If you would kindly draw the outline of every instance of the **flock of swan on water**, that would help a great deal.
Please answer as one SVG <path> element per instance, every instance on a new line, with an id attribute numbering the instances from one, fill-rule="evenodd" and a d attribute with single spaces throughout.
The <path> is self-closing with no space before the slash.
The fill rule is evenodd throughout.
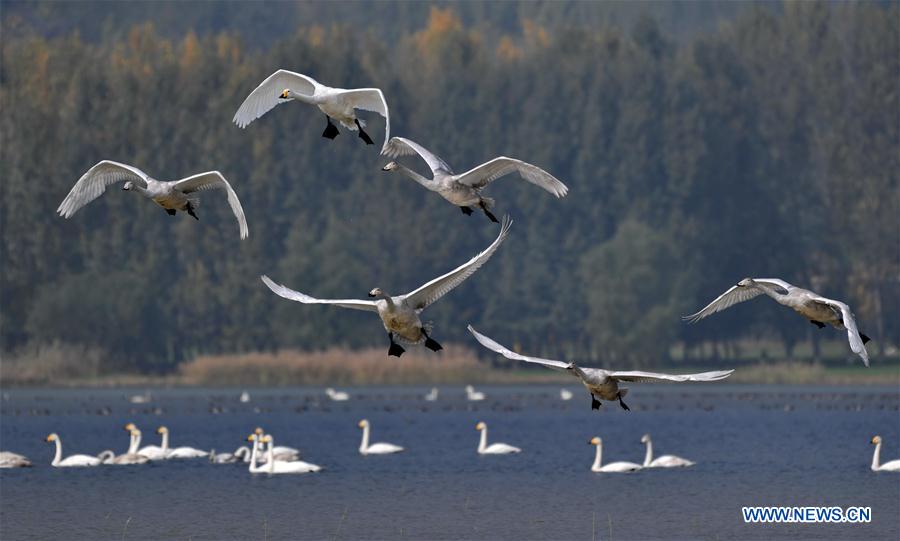
<path id="1" fill-rule="evenodd" d="M 388 355 L 399 357 L 406 351 L 401 344 L 421 344 L 435 352 L 443 348 L 432 336 L 432 325 L 420 318 L 423 311 L 470 277 L 490 259 L 507 237 L 513 221 L 507 216 L 499 221 L 492 212 L 497 202 L 482 193 L 494 180 L 513 173 L 559 198 L 566 196 L 569 188 L 546 170 L 518 159 L 499 156 L 457 175 L 441 157 L 406 137 L 390 137 L 390 118 L 387 103 L 380 88 L 343 89 L 324 86 L 308 76 L 281 69 L 269 76 L 253 90 L 239 107 L 232 121 L 242 129 L 280 104 L 294 101 L 315 105 L 326 116 L 325 138 L 333 139 L 341 133 L 333 120 L 369 145 L 374 144 L 356 110 L 372 111 L 385 118 L 385 138 L 380 153 L 394 159 L 408 155 L 419 156 L 431 171 L 429 178 L 393 160 L 382 167 L 382 171 L 399 173 L 439 195 L 468 215 L 479 209 L 488 219 L 501 224 L 497 238 L 483 251 L 456 268 L 404 294 L 392 295 L 377 286 L 369 291 L 367 299 L 320 299 L 289 288 L 264 275 L 260 279 L 275 295 L 304 304 L 322 304 L 372 312 L 379 316 L 389 339 Z M 123 182 L 123 190 L 136 192 L 158 204 L 172 217 L 181 211 L 199 220 L 196 212 L 198 192 L 216 189 L 224 191 L 238 223 L 241 240 L 249 235 L 247 221 L 235 190 L 219 171 L 210 171 L 169 182 L 156 180 L 134 166 L 105 159 L 92 167 L 79 179 L 56 211 L 65 218 L 71 218 L 78 210 L 101 195 L 109 185 Z M 865 345 L 869 338 L 858 331 L 853 314 L 845 303 L 824 297 L 778 279 L 745 279 L 738 282 L 700 311 L 683 319 L 693 322 L 763 294 L 799 313 L 821 329 L 827 325 L 846 331 L 851 350 L 868 366 L 869 360 Z M 628 389 L 619 385 L 623 382 L 708 382 L 726 379 L 734 370 L 679 375 L 632 370 L 622 371 L 583 367 L 570 362 L 527 356 L 513 351 L 469 326 L 468 330 L 481 345 L 509 359 L 533 363 L 569 373 L 578 378 L 590 393 L 592 410 L 600 408 L 600 400 L 617 401 L 624 410 L 630 409 L 623 401 Z M 258 460 L 269 473 L 316 471 L 308 464 L 285 466 L 298 460 L 280 460 L 271 434 L 254 433 L 252 451 L 242 453 L 254 472 Z M 602 442 L 599 437 L 589 441 L 598 447 L 593 471 L 628 471 L 644 467 L 688 465 L 692 462 L 668 456 L 652 460 L 650 441 L 646 435 L 647 457 L 643 465 L 621 462 L 601 466 Z M 362 454 L 384 454 L 403 450 L 390 444 L 368 444 L 369 423 L 361 420 L 363 436 Z M 520 449 L 504 444 L 487 445 L 487 425 L 477 424 L 481 433 L 480 454 L 516 453 Z M 61 459 L 61 444 L 58 436 L 52 433 L 47 440 L 57 442 L 57 455 L 53 465 L 66 465 L 69 460 L 101 463 L 100 458 L 83 455 Z M 106 456 L 105 461 L 156 460 L 131 448 L 124 456 Z M 346 396 L 329 388 L 328 395 L 335 400 L 347 400 Z M 899 462 L 895 460 L 876 469 L 896 469 Z M 874 470 L 880 449 L 880 437 L 871 440 L 876 444 Z M 469 387 L 468 399 L 479 400 L 478 393 Z M 135 427 L 130 429 L 132 439 L 141 437 Z M 571 399 L 571 391 L 563 390 L 560 398 Z M 165 448 L 168 432 L 161 432 Z M 433 389 L 433 400 L 437 398 L 437 389 Z M 260 446 L 268 447 L 264 456 Z"/>

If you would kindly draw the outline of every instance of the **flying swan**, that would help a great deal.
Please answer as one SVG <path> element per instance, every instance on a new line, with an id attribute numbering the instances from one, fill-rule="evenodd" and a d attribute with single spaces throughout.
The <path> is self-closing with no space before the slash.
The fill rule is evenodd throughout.
<path id="1" fill-rule="evenodd" d="M 618 382 L 658 382 L 662 381 L 683 382 L 699 382 L 716 381 L 726 378 L 732 374 L 734 370 L 716 371 L 690 374 L 678 375 L 639 371 L 611 371 L 594 368 L 581 368 L 573 362 L 567 363 L 559 361 L 521 355 L 512 351 L 488 337 L 477 332 L 470 324 L 468 329 L 483 346 L 510 359 L 540 364 L 552 369 L 568 371 L 580 379 L 591 394 L 592 401 L 591 405 L 592 409 L 600 409 L 600 399 L 610 401 L 617 400 L 622 408 L 626 410 L 630 409 L 621 399 L 627 394 L 628 389 L 619 387 Z"/>
<path id="2" fill-rule="evenodd" d="M 871 444 L 874 444 L 875 446 L 871 468 L 874 471 L 900 471 L 900 459 L 893 460 L 880 465 L 880 454 L 882 443 L 882 439 L 878 434 L 871 439 Z"/>
<path id="3" fill-rule="evenodd" d="M 403 447 L 389 443 L 379 443 L 369 444 L 370 426 L 369 422 L 364 419 L 359 421 L 358 425 L 363 431 L 361 443 L 359 449 L 360 454 L 364 455 L 373 454 L 390 454 L 404 451 Z"/>
<path id="4" fill-rule="evenodd" d="M 636 471 L 642 469 L 641 465 L 635 463 L 623 461 L 610 463 L 606 465 L 601 465 L 602 455 L 602 439 L 598 437 L 593 437 L 588 443 L 596 446 L 596 453 L 594 462 L 591 467 L 591 471 L 595 472 L 612 473 L 624 473 Z"/>
<path id="5" fill-rule="evenodd" d="M 430 324 L 423 324 L 419 316 L 423 310 L 463 282 L 483 265 L 493 254 L 507 236 L 511 222 L 507 216 L 501 228 L 500 234 L 489 247 L 458 268 L 423 285 L 410 293 L 393 297 L 388 295 L 379 288 L 372 289 L 369 293 L 369 297 L 375 297 L 379 300 L 331 299 L 317 299 L 275 283 L 266 275 L 261 276 L 262 281 L 275 293 L 284 298 L 306 304 L 330 304 L 352 309 L 377 312 L 388 334 L 390 344 L 388 355 L 400 357 L 406 350 L 395 342 L 395 337 L 405 342 L 416 344 L 424 341 L 424 345 L 433 351 L 440 351 L 443 347 L 429 336 Z"/>
<path id="6" fill-rule="evenodd" d="M 96 466 L 101 465 L 101 460 L 97 457 L 80 454 L 72 455 L 62 460 L 62 450 L 61 441 L 59 437 L 56 433 L 52 433 L 46 437 L 46 442 L 55 442 L 55 455 L 50 465 L 56 467 L 73 467 Z"/>
<path id="7" fill-rule="evenodd" d="M 503 443 L 495 443 L 487 446 L 487 425 L 483 422 L 478 422 L 475 429 L 481 432 L 480 436 L 479 445 L 477 449 L 478 454 L 503 454 L 520 453 L 522 449 Z"/>
<path id="8" fill-rule="evenodd" d="M 381 90 L 377 88 L 344 89 L 325 86 L 305 75 L 281 69 L 268 77 L 248 95 L 235 114 L 232 121 L 242 129 L 278 105 L 293 100 L 315 105 L 326 115 L 327 125 L 322 136 L 332 140 L 339 135 L 338 129 L 330 120 L 335 119 L 347 129 L 359 132 L 359 137 L 370 146 L 374 142 L 364 130 L 365 122 L 358 119 L 355 110 L 360 109 L 377 113 L 385 118 L 385 142 L 382 151 L 386 148 L 390 130 L 390 121 L 387 103 Z"/>
<path id="9" fill-rule="evenodd" d="M 729 289 L 697 313 L 682 318 L 692 323 L 737 304 L 754 298 L 762 294 L 766 294 L 777 302 L 794 310 L 818 327 L 823 328 L 828 324 L 840 330 L 846 330 L 851 350 L 862 358 L 865 366 L 869 367 L 869 359 L 865 344 L 870 341 L 869 337 L 858 332 L 854 317 L 848 305 L 842 302 L 826 298 L 806 289 L 799 288 L 779 279 L 763 278 L 759 279 L 745 278 Z"/>
<path id="10" fill-rule="evenodd" d="M 643 467 L 647 468 L 664 467 L 662 468 L 679 467 L 685 467 L 695 465 L 695 462 L 673 455 L 664 455 L 654 459 L 653 457 L 652 442 L 649 434 L 644 434 L 641 439 L 641 443 L 646 444 L 646 452 Z"/>
<path id="11" fill-rule="evenodd" d="M 226 191 L 228 202 L 239 224 L 240 239 L 248 237 L 248 228 L 245 216 L 238 197 L 222 174 L 216 170 L 197 174 L 175 181 L 157 181 L 136 167 L 104 159 L 92 167 L 79 179 L 56 211 L 63 217 L 67 219 L 74 215 L 78 210 L 103 194 L 108 185 L 125 181 L 122 189 L 126 191 L 135 191 L 152 200 L 173 217 L 180 209 L 199 221 L 195 212 L 198 202 L 196 192 L 214 189 L 222 189 Z"/>
<path id="12" fill-rule="evenodd" d="M 383 171 L 398 171 L 426 188 L 439 194 L 448 201 L 460 208 L 464 214 L 471 215 L 473 206 L 481 209 L 492 222 L 499 222 L 490 210 L 494 205 L 494 199 L 480 195 L 482 190 L 495 180 L 508 174 L 515 172 L 527 181 L 538 186 L 560 198 L 566 195 L 568 188 L 552 175 L 540 168 L 519 160 L 502 156 L 493 159 L 459 175 L 455 175 L 447 163 L 420 145 L 408 139 L 394 136 L 385 146 L 383 153 L 393 158 L 403 155 L 418 154 L 432 170 L 432 178 L 428 179 L 409 169 L 393 161 L 383 166 Z"/>

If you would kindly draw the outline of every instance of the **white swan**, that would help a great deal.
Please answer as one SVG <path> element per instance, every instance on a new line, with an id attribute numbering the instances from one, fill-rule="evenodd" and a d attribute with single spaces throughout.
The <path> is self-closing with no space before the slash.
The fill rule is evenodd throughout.
<path id="1" fill-rule="evenodd" d="M 169 449 L 168 442 L 169 431 L 167 427 L 162 426 L 157 429 L 157 433 L 161 434 L 162 438 L 162 448 L 165 453 L 167 450 L 166 459 L 189 458 L 194 458 L 207 457 L 209 452 L 185 446 Z"/>
<path id="2" fill-rule="evenodd" d="M 515 172 L 527 181 L 538 186 L 560 198 L 566 195 L 568 188 L 551 174 L 538 167 L 519 160 L 502 156 L 493 159 L 459 175 L 454 174 L 447 163 L 420 145 L 408 139 L 394 136 L 385 146 L 383 153 L 395 158 L 401 155 L 418 154 L 427 164 L 432 172 L 432 178 L 429 179 L 393 161 L 383 167 L 383 171 L 398 171 L 426 188 L 439 194 L 445 199 L 461 209 L 464 214 L 472 215 L 472 207 L 480 208 L 491 221 L 499 222 L 490 210 L 494 205 L 494 199 L 481 196 L 481 191 L 493 181 L 506 175 Z"/>
<path id="3" fill-rule="evenodd" d="M 142 433 L 133 422 L 128 422 L 124 427 L 131 437 L 129 448 L 126 454 L 139 454 L 145 456 L 151 460 L 163 460 L 167 458 L 169 453 L 168 444 L 168 438 L 167 434 L 162 435 L 162 446 L 150 445 L 141 448 L 140 445 L 142 437 Z M 157 434 L 163 434 L 158 429 Z"/>
<path id="4" fill-rule="evenodd" d="M 209 462 L 216 464 L 227 464 L 241 462 L 249 462 L 251 452 L 249 448 L 245 446 L 241 446 L 232 453 L 224 452 L 226 453 L 216 453 L 215 450 L 210 451 L 209 458 Z"/>
<path id="5" fill-rule="evenodd" d="M 249 393 L 247 391 L 243 391 L 240 396 L 238 400 L 242 403 L 246 403 L 250 402 L 251 398 Z"/>
<path id="6" fill-rule="evenodd" d="M 593 437 L 588 443 L 597 446 L 594 463 L 591 468 L 591 471 L 609 473 L 619 472 L 624 473 L 636 471 L 642 469 L 642 466 L 638 464 L 624 461 L 610 463 L 604 466 L 601 465 L 602 455 L 602 439 L 598 437 Z"/>
<path id="7" fill-rule="evenodd" d="M 875 448 L 871 468 L 874 471 L 900 471 L 900 459 L 893 460 L 882 464 L 880 464 L 880 454 L 882 443 L 882 439 L 878 434 L 871 439 L 871 443 L 875 445 Z"/>
<path id="8" fill-rule="evenodd" d="M 483 401 L 486 397 L 484 392 L 475 391 L 473 385 L 466 385 L 465 389 L 468 401 Z"/>
<path id="9" fill-rule="evenodd" d="M 563 388 L 564 389 L 560 389 L 560 396 L 561 400 L 566 401 L 568 401 L 572 399 L 574 395 L 573 394 L 570 390 Z"/>
<path id="10" fill-rule="evenodd" d="M 369 296 L 379 300 L 332 299 L 317 299 L 275 283 L 267 276 L 261 276 L 262 281 L 275 293 L 284 298 L 306 304 L 330 304 L 352 309 L 373 311 L 379 315 L 388 334 L 390 343 L 388 354 L 399 357 L 406 350 L 394 342 L 395 335 L 398 339 L 411 343 L 418 343 L 424 341 L 425 346 L 434 351 L 442 350 L 441 345 L 429 337 L 430 325 L 423 324 L 419 316 L 424 309 L 458 286 L 487 262 L 508 234 L 511 221 L 506 217 L 499 235 L 488 248 L 461 266 L 446 274 L 434 279 L 408 294 L 391 297 L 378 288 L 371 290 Z"/>
<path id="11" fill-rule="evenodd" d="M 641 442 L 646 444 L 646 452 L 643 467 L 647 468 L 660 467 L 666 468 L 675 467 L 685 467 L 695 465 L 695 462 L 673 455 L 664 455 L 653 459 L 652 441 L 649 434 L 644 434 L 641 439 Z"/>
<path id="12" fill-rule="evenodd" d="M 599 399 L 610 401 L 617 400 L 623 409 L 630 410 L 621 399 L 627 394 L 628 389 L 619 387 L 618 382 L 705 382 L 721 380 L 731 375 L 734 370 L 718 371 L 678 375 L 639 371 L 611 371 L 594 368 L 581 368 L 573 362 L 567 363 L 560 361 L 526 356 L 513 352 L 490 338 L 477 332 L 470 324 L 468 329 L 483 346 L 510 359 L 540 364 L 549 368 L 559 370 L 565 370 L 579 378 L 592 395 L 592 409 L 599 409 L 600 405 Z"/>
<path id="13" fill-rule="evenodd" d="M 240 106 L 233 119 L 235 124 L 243 128 L 279 104 L 292 100 L 315 105 L 326 115 L 327 125 L 322 136 L 332 140 L 340 133 L 330 119 L 335 119 L 346 128 L 353 131 L 359 130 L 359 137 L 370 145 L 374 143 L 364 130 L 365 122 L 358 119 L 355 110 L 360 109 L 377 113 L 385 118 L 385 142 L 382 148 L 383 153 L 390 136 L 390 121 L 388 107 L 382 91 L 377 88 L 344 89 L 328 87 L 303 74 L 280 69 L 268 77 L 251 92 Z"/>
<path id="14" fill-rule="evenodd" d="M 245 216 L 238 197 L 222 174 L 216 170 L 197 174 L 175 181 L 158 181 L 136 167 L 104 159 L 92 167 L 79 179 L 56 211 L 67 220 L 81 208 L 101 195 L 110 184 L 125 181 L 123 190 L 135 191 L 152 200 L 173 216 L 180 210 L 199 220 L 195 212 L 197 204 L 197 192 L 205 190 L 222 189 L 226 191 L 228 203 L 238 222 L 241 240 L 248 236 L 248 228 Z"/>
<path id="15" fill-rule="evenodd" d="M 329 387 L 325 389 L 326 395 L 333 401 L 345 401 L 349 400 L 350 396 L 347 392 L 340 391 L 335 391 L 335 389 Z"/>
<path id="16" fill-rule="evenodd" d="M 429 401 L 436 401 L 438 398 L 439 392 L 438 388 L 434 387 L 432 387 L 430 391 L 424 396 L 424 400 Z"/>
<path id="17" fill-rule="evenodd" d="M 360 454 L 364 455 L 375 454 L 390 454 L 404 451 L 403 447 L 389 443 L 379 443 L 369 444 L 370 426 L 369 422 L 364 419 L 358 422 L 358 427 L 362 429 L 363 431 L 361 443 L 359 449 Z"/>
<path id="18" fill-rule="evenodd" d="M 271 435 L 258 436 L 257 434 L 252 434 L 248 437 L 248 441 L 253 441 L 253 447 L 249 469 L 250 473 L 289 474 L 293 473 L 297 474 L 302 473 L 317 472 L 321 470 L 321 466 L 300 461 L 283 461 L 275 460 L 272 452 L 274 440 Z M 268 445 L 267 460 L 265 464 L 261 466 L 257 466 L 259 443 L 265 443 Z"/>
<path id="19" fill-rule="evenodd" d="M 483 422 L 478 422 L 475 429 L 481 432 L 480 437 L 479 445 L 477 449 L 478 454 L 503 454 L 520 453 L 521 449 L 520 448 L 503 443 L 494 443 L 490 445 L 487 445 L 487 425 Z"/>
<path id="20" fill-rule="evenodd" d="M 0 468 L 7 468 L 28 467 L 32 467 L 32 462 L 24 456 L 16 453 L 5 451 L 0 451 Z"/>
<path id="21" fill-rule="evenodd" d="M 828 324 L 840 330 L 846 330 L 851 350 L 862 358 L 865 366 L 869 367 L 869 359 L 865 345 L 871 338 L 859 332 L 853 315 L 848 305 L 839 301 L 823 297 L 811 291 L 794 286 L 780 279 L 763 278 L 761 279 L 745 278 L 718 297 L 697 313 L 682 318 L 692 323 L 737 304 L 754 298 L 762 294 L 766 294 L 777 302 L 794 310 L 818 327 L 823 328 Z"/>
<path id="22" fill-rule="evenodd" d="M 284 461 L 298 461 L 300 458 L 300 450 L 289 446 L 276 446 L 272 449 L 275 460 Z M 263 437 L 265 434 L 264 430 L 260 427 L 256 427 L 254 433 L 260 438 L 256 444 L 261 445 Z M 260 455 L 259 460 L 261 462 L 266 462 L 266 457 Z"/>
<path id="23" fill-rule="evenodd" d="M 111 450 L 104 450 L 96 456 L 100 459 L 102 464 L 113 465 L 128 465 L 143 464 L 149 462 L 149 458 L 141 454 L 127 452 L 118 456 Z M 135 440 L 138 431 L 134 430 L 132 434 L 132 440 Z"/>
<path id="24" fill-rule="evenodd" d="M 56 467 L 73 467 L 96 466 L 101 465 L 101 461 L 98 457 L 80 454 L 72 455 L 62 460 L 62 447 L 60 438 L 56 433 L 52 433 L 46 437 L 46 442 L 55 442 L 55 455 L 50 465 Z"/>

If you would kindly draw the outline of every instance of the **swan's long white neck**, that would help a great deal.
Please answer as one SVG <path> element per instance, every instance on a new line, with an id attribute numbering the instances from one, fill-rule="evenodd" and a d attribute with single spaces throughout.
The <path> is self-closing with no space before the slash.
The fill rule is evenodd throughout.
<path id="1" fill-rule="evenodd" d="M 872 461 L 871 470 L 878 470 L 880 466 L 880 452 L 882 443 L 878 442 L 875 447 Z"/>
<path id="2" fill-rule="evenodd" d="M 375 296 L 375 298 L 385 300 L 387 304 L 388 310 L 393 310 L 396 306 L 394 302 L 392 297 L 383 291 Z"/>
<path id="3" fill-rule="evenodd" d="M 141 438 L 141 434 L 142 433 L 138 432 L 132 434 L 132 438 L 134 451 L 131 451 L 131 448 L 129 448 L 129 452 L 134 452 L 136 453 L 140 446 Z"/>
<path id="4" fill-rule="evenodd" d="M 771 287 L 766 284 L 754 281 L 753 283 L 755 287 L 759 289 L 768 296 L 772 298 L 778 302 L 784 305 L 784 301 L 788 296 L 787 294 L 783 294 Z"/>
<path id="5" fill-rule="evenodd" d="M 259 444 L 259 437 L 254 442 L 251 453 L 249 469 L 250 472 L 257 472 L 262 470 L 257 465 L 258 452 Z"/>
<path id="6" fill-rule="evenodd" d="M 139 439 L 136 439 L 135 434 L 131 433 L 130 436 L 130 443 L 128 449 L 126 453 L 131 454 L 137 453 L 138 449 Z"/>
<path id="7" fill-rule="evenodd" d="M 646 442 L 646 452 L 644 461 L 643 466 L 648 468 L 653 459 L 652 441 L 648 438 Z"/>
<path id="8" fill-rule="evenodd" d="M 163 453 L 167 452 L 169 448 L 169 433 L 170 432 L 166 431 L 161 434 L 161 446 Z"/>
<path id="9" fill-rule="evenodd" d="M 601 467 L 602 457 L 602 442 L 596 445 L 596 450 L 595 459 L 591 469 L 598 469 Z"/>
<path id="10" fill-rule="evenodd" d="M 288 90 L 288 98 L 296 100 L 304 103 L 311 104 L 317 104 L 320 102 L 313 96 L 309 96 L 299 93 L 295 92 L 292 90 Z"/>
<path id="11" fill-rule="evenodd" d="M 369 442 L 370 428 L 368 424 L 365 424 L 363 428 L 363 433 L 360 448 L 360 453 L 365 453 L 369 446 Z"/>
<path id="12" fill-rule="evenodd" d="M 487 427 L 485 426 L 481 431 L 479 447 L 478 448 L 478 452 L 482 452 L 486 449 L 487 445 Z"/>
<path id="13" fill-rule="evenodd" d="M 56 466 L 60 463 L 62 456 L 61 440 L 57 436 L 54 441 L 55 441 L 55 455 L 51 465 Z M 877 449 L 876 452 L 877 454 Z"/>
<path id="14" fill-rule="evenodd" d="M 441 186 L 439 182 L 433 179 L 429 179 L 404 166 L 400 164 L 397 164 L 396 170 L 430 190 L 437 190 Z"/>
<path id="15" fill-rule="evenodd" d="M 266 465 L 268 469 L 269 473 L 274 472 L 274 467 L 275 463 L 274 456 L 274 439 L 270 439 L 268 443 L 267 454 L 267 463 Z"/>

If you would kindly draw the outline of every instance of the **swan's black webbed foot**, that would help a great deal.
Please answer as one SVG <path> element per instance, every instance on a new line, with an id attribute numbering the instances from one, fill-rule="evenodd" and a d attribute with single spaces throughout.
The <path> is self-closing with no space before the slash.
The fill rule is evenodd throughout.
<path id="1" fill-rule="evenodd" d="M 620 392 L 617 396 L 619 402 L 621 407 L 625 410 L 630 412 L 630 408 L 622 401 L 622 396 Z"/>
<path id="2" fill-rule="evenodd" d="M 363 129 L 358 119 L 356 119 L 355 122 L 358 128 L 359 132 L 358 136 L 367 144 L 370 145 L 374 144 L 372 140 L 368 135 Z"/>
<path id="3" fill-rule="evenodd" d="M 322 134 L 322 137 L 327 138 L 332 140 L 339 135 L 339 131 L 335 125 L 331 122 L 330 117 L 326 117 L 327 121 L 327 125 L 325 129 Z"/>
<path id="4" fill-rule="evenodd" d="M 810 323 L 816 326 L 821 329 L 822 327 L 823 329 L 826 325 L 824 323 L 817 321 L 811 320 Z"/>
<path id="5" fill-rule="evenodd" d="M 424 329 L 422 329 L 422 333 L 426 340 L 424 345 L 429 349 L 436 352 L 443 349 L 441 345 L 437 342 L 429 337 Z"/>
<path id="6" fill-rule="evenodd" d="M 500 223 L 498 219 L 489 211 L 486 205 L 482 202 L 479 206 L 483 211 L 486 216 L 493 222 L 496 223 Z"/>
<path id="7" fill-rule="evenodd" d="M 464 207 L 460 207 L 460 211 L 461 210 L 463 214 L 468 215 L 466 216 L 472 215 L 473 212 L 472 209 L 466 206 L 462 206 Z"/>
<path id="8" fill-rule="evenodd" d="M 186 206 L 186 212 L 195 219 L 199 221 L 199 220 L 198 216 L 194 213 L 194 208 L 193 206 L 189 201 Z"/>
<path id="9" fill-rule="evenodd" d="M 591 401 L 592 399 L 591 406 L 592 410 L 599 410 L 601 405 L 601 402 L 596 399 L 592 394 L 591 396 Z"/>
<path id="10" fill-rule="evenodd" d="M 389 332 L 388 334 L 390 342 L 389 353 L 388 351 L 389 356 L 393 356 L 400 357 L 405 351 L 405 349 L 394 342 L 392 333 Z"/>
<path id="11" fill-rule="evenodd" d="M 168 215 L 173 216 L 177 215 L 176 214 L 176 210 L 174 209 L 164 209 Z"/>
<path id="12" fill-rule="evenodd" d="M 871 341 L 870 337 L 863 333 L 860 333 L 860 337 L 864 345 Z"/>

